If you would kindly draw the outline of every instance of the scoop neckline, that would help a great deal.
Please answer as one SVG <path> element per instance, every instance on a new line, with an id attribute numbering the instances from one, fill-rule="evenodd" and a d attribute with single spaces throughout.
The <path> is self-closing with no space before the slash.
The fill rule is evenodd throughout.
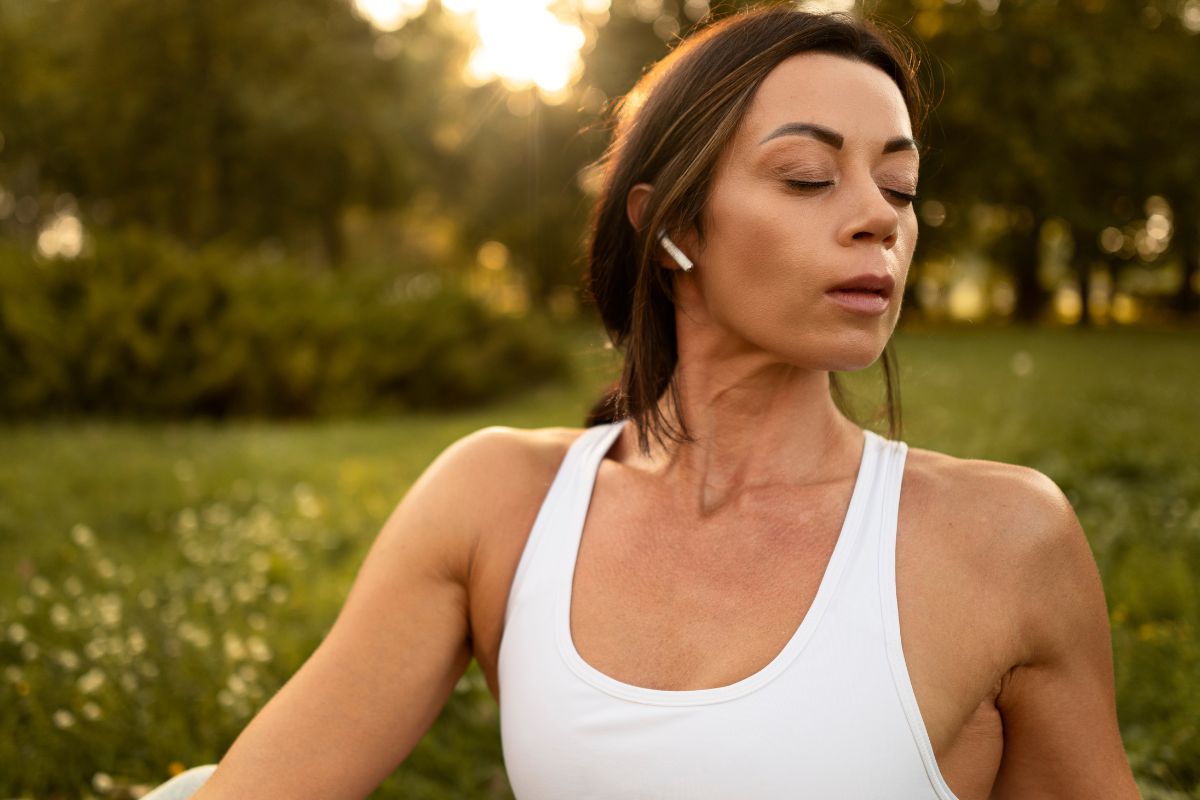
<path id="1" fill-rule="evenodd" d="M 591 504 L 595 481 L 600 466 L 628 420 L 618 420 L 598 432 L 586 450 L 576 474 L 578 497 L 583 497 L 582 508 L 573 518 L 571 530 L 567 532 L 565 575 L 559 582 L 555 611 L 555 630 L 558 649 L 567 666 L 580 678 L 595 688 L 620 699 L 650 705 L 673 706 L 702 705 L 729 701 L 749 694 L 773 680 L 791 664 L 811 639 L 835 592 L 855 543 L 859 537 L 869 483 L 868 476 L 874 473 L 882 436 L 863 428 L 864 440 L 850 500 L 834 547 L 809 608 L 785 645 L 768 664 L 750 675 L 724 686 L 690 690 L 667 690 L 638 686 L 615 679 L 585 661 L 576 648 L 570 629 L 570 615 L 574 576 L 583 530 Z"/>

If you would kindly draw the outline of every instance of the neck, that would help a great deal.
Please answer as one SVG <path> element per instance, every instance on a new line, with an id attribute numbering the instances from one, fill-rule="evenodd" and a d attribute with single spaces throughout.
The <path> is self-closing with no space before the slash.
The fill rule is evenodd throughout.
<path id="1" fill-rule="evenodd" d="M 678 428 L 682 418 L 694 442 L 659 444 L 652 439 L 650 456 L 637 455 L 628 460 L 681 493 L 675 496 L 694 497 L 702 517 L 711 514 L 756 488 L 809 485 L 842 478 L 857 468 L 862 442 L 860 429 L 839 412 L 831 397 L 828 371 L 804 370 L 789 364 L 766 363 L 761 353 L 720 362 L 700 359 L 682 362 L 676 373 L 681 397 L 678 417 L 663 398 L 659 403 L 665 418 Z M 635 432 L 630 428 L 628 452 L 636 452 Z"/>

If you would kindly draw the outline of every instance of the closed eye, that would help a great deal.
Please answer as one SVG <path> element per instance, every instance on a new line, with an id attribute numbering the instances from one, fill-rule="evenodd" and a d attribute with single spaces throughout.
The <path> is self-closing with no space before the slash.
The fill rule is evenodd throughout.
<path id="1" fill-rule="evenodd" d="M 834 185 L 834 181 L 814 182 L 810 182 L 795 180 L 787 180 L 786 182 L 790 187 L 798 189 L 810 189 L 821 188 Z"/>
<path id="2" fill-rule="evenodd" d="M 810 182 L 794 180 L 787 180 L 786 183 L 792 188 L 801 190 L 821 188 L 834 185 L 834 181 Z M 905 193 L 895 190 L 885 189 L 883 190 L 896 198 L 904 205 L 910 205 L 917 201 L 918 195 Z"/>

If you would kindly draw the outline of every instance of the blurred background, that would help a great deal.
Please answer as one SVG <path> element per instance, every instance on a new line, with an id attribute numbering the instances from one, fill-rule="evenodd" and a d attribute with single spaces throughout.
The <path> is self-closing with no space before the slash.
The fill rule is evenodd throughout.
<path id="1" fill-rule="evenodd" d="M 131 798 L 191 765 L 213 762 L 325 635 L 375 534 L 413 480 L 448 443 L 484 425 L 575 426 L 620 364 L 580 293 L 586 214 L 599 182 L 593 164 L 607 142 L 606 110 L 687 32 L 740 6 L 692 0 L 109 0 L 0 0 L 0 797 Z M 960 456 L 1026 464 L 1049 474 L 1069 496 L 1092 543 L 1109 598 L 1121 733 L 1146 798 L 1200 798 L 1200 407 L 1200 0 L 835 0 L 797 4 L 815 10 L 859 9 L 901 30 L 920 47 L 937 104 L 927 129 L 918 211 L 922 229 L 897 334 L 907 442 Z M 430 734 L 375 795 L 388 798 L 510 797 L 498 746 L 497 709 L 473 664 Z M 864 425 L 883 432 L 879 366 L 848 377 Z"/>

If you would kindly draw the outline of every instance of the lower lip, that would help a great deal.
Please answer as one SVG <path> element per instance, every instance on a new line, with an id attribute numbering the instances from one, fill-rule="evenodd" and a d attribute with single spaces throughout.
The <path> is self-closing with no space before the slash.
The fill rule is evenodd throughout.
<path id="1" fill-rule="evenodd" d="M 858 313 L 876 316 L 882 314 L 888 309 L 889 299 L 879 294 L 863 291 L 834 290 L 825 293 L 832 301 L 846 309 Z"/>

